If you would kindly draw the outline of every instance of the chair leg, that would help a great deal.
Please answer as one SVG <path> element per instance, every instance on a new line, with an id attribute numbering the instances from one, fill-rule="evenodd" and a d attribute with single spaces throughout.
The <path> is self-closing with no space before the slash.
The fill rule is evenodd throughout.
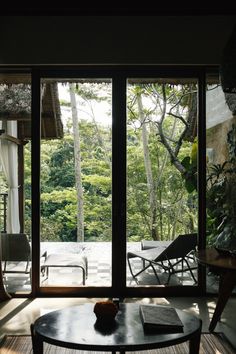
<path id="1" fill-rule="evenodd" d="M 185 263 L 186 261 L 187 267 L 195 283 L 197 283 L 197 281 L 193 273 L 192 269 L 189 264 L 187 260 L 184 258 Z"/>
<path id="2" fill-rule="evenodd" d="M 171 277 L 172 275 L 177 273 L 182 272 L 182 274 L 186 271 L 183 266 L 184 262 L 186 263 L 187 267 L 187 269 L 190 273 L 195 283 L 197 283 L 197 281 L 193 273 L 192 269 L 189 264 L 186 258 L 184 258 L 178 261 L 174 264 L 171 263 L 169 259 L 168 262 L 169 265 L 168 270 L 169 274 L 168 279 L 166 284 L 168 285 Z M 180 262 L 181 264 L 181 270 L 176 270 L 175 268 Z"/>
<path id="3" fill-rule="evenodd" d="M 3 272 L 4 274 L 6 272 L 7 262 L 8 261 L 4 261 L 4 265 Z"/>
<path id="4" fill-rule="evenodd" d="M 160 286 L 161 284 L 161 283 L 158 275 L 155 268 L 151 262 L 150 261 L 150 265 L 152 268 L 154 273 L 159 284 Z"/>
<path id="5" fill-rule="evenodd" d="M 88 261 L 86 256 L 85 261 L 85 270 L 86 280 L 88 277 Z"/>
<path id="6" fill-rule="evenodd" d="M 170 277 L 171 279 L 172 274 L 174 274 L 174 268 L 172 264 L 168 258 L 168 264 L 169 266 L 167 270 L 168 270 L 168 278 L 166 284 L 167 285 L 169 285 Z"/>
<path id="7" fill-rule="evenodd" d="M 47 266 L 43 266 L 41 269 L 43 276 L 45 275 L 45 277 L 44 281 L 48 279 L 49 275 L 49 267 Z"/>
<path id="8" fill-rule="evenodd" d="M 29 259 L 26 264 L 25 274 L 26 273 L 30 272 L 28 271 L 29 265 Z"/>
<path id="9" fill-rule="evenodd" d="M 129 256 L 127 259 L 127 260 L 130 272 L 133 278 L 137 281 L 136 278 L 136 276 L 133 272 L 130 260 Z"/>
<path id="10" fill-rule="evenodd" d="M 135 275 L 132 269 L 131 262 L 130 263 L 130 257 L 128 257 L 127 260 L 130 272 L 132 276 L 136 281 L 137 283 L 137 279 L 136 279 L 138 275 L 139 275 L 143 272 L 148 268 L 151 266 L 153 268 L 152 264 L 150 263 L 152 262 L 147 263 L 149 264 L 147 265 L 138 272 Z M 131 258 L 135 258 L 136 257 L 131 257 Z"/>
<path id="11" fill-rule="evenodd" d="M 85 285 L 86 274 L 86 270 L 82 267 L 80 267 L 82 271 L 82 273 L 83 285 Z"/>
<path id="12" fill-rule="evenodd" d="M 43 266 L 41 266 L 41 273 L 43 277 L 45 274 L 45 267 Z"/>

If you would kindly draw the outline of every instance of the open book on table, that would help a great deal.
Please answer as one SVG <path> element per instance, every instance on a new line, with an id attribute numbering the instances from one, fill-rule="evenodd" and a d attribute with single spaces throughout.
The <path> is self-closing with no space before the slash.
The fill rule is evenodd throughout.
<path id="1" fill-rule="evenodd" d="M 164 306 L 158 305 L 140 305 L 140 315 L 145 332 L 146 331 L 164 332 L 169 333 L 174 333 L 183 332 L 183 324 L 175 308 L 171 307 Z"/>

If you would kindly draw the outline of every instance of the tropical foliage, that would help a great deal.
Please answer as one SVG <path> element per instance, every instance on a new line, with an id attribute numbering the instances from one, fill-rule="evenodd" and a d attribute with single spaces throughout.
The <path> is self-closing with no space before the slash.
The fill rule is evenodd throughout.
<path id="1" fill-rule="evenodd" d="M 207 243 L 212 245 L 218 243 L 224 244 L 228 247 L 235 250 L 236 248 L 236 235 L 235 231 L 236 227 L 236 201 L 235 197 L 236 193 L 236 149 L 235 151 L 236 143 L 235 139 L 236 133 L 236 126 L 233 124 L 227 135 L 228 159 L 220 164 L 207 164 L 207 192 L 206 196 L 207 208 Z"/>
<path id="2" fill-rule="evenodd" d="M 180 233 L 197 231 L 197 144 L 196 133 L 191 128 L 190 118 L 196 122 L 196 117 L 193 113 L 193 98 L 196 93 L 196 85 L 145 84 L 128 84 L 127 98 L 127 241 L 138 241 L 144 238 L 161 240 L 172 239 Z M 111 175 L 112 145 L 111 126 L 106 123 L 111 117 L 111 91 L 108 84 L 87 84 L 77 84 L 75 92 L 77 96 L 79 113 L 79 125 L 78 129 L 80 138 L 84 218 L 84 241 L 110 241 L 112 233 L 111 225 L 112 215 L 112 194 Z M 77 230 L 77 199 L 75 179 L 74 148 L 71 113 L 67 113 L 68 117 L 64 123 L 64 139 L 41 141 L 41 241 L 75 241 Z M 25 146 L 25 229 L 30 235 L 31 205 L 31 188 L 30 165 L 31 147 L 30 143 Z M 108 104 L 108 111 L 95 113 L 94 104 Z M 65 100 L 61 103 L 69 109 L 71 104 Z M 102 121 L 102 113 L 106 117 Z"/>

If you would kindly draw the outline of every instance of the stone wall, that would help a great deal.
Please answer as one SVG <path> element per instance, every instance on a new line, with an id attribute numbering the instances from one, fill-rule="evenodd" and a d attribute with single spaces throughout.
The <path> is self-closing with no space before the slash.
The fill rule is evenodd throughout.
<path id="1" fill-rule="evenodd" d="M 236 117 L 233 117 L 233 118 L 215 126 L 207 130 L 206 137 L 206 148 L 209 149 L 213 149 L 212 152 L 212 156 L 213 160 L 210 162 L 216 164 L 221 164 L 226 160 L 228 159 L 228 153 L 227 134 L 231 128 L 233 123 L 236 124 Z"/>
<path id="2" fill-rule="evenodd" d="M 209 89 L 206 93 L 206 141 L 207 155 L 209 159 L 209 162 L 216 164 L 221 164 L 228 159 L 228 151 L 227 134 L 231 130 L 233 122 L 236 125 L 236 117 L 229 106 L 226 101 L 225 95 L 222 90 L 220 86 L 216 87 L 212 86 L 211 88 L 209 85 Z"/>

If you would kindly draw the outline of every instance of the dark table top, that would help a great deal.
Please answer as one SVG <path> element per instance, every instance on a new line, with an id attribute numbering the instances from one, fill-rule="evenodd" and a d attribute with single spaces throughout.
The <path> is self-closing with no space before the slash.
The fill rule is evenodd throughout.
<path id="1" fill-rule="evenodd" d="M 233 256 L 228 254 L 220 253 L 215 249 L 213 248 L 206 248 L 208 249 L 200 250 L 196 253 L 196 257 L 199 263 L 206 265 L 217 267 L 223 269 L 225 269 L 236 270 L 236 257 Z"/>
<path id="2" fill-rule="evenodd" d="M 46 342 L 60 346 L 70 348 L 88 350 L 141 350 L 159 348 L 180 343 L 188 340 L 195 332 L 197 333 L 201 327 L 201 321 L 196 317 L 177 309 L 178 314 L 184 325 L 184 331 L 180 333 L 156 333 L 148 334 L 144 333 L 143 326 L 140 319 L 139 308 L 140 304 L 120 304 L 120 308 L 114 322 L 108 326 L 100 326 L 93 311 L 94 303 L 88 303 L 51 312 L 38 318 L 35 322 L 34 326 L 35 332 L 40 339 Z"/>

